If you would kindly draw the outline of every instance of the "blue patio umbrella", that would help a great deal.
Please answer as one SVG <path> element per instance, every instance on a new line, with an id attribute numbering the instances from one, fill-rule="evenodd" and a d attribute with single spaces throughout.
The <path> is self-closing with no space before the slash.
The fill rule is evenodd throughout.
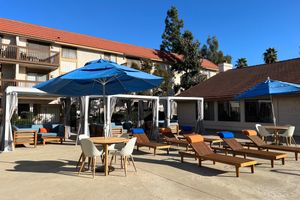
<path id="1" fill-rule="evenodd" d="M 114 62 L 99 59 L 87 63 L 82 67 L 70 72 L 60 76 L 36 85 L 34 87 L 51 94 L 57 94 L 65 96 L 80 96 L 99 95 L 103 95 L 105 100 L 105 95 L 122 94 L 126 93 L 144 91 L 158 86 L 162 83 L 163 78 L 128 67 L 120 65 Z M 106 128 L 106 113 L 104 113 L 104 125 Z"/>
<path id="2" fill-rule="evenodd" d="M 300 92 L 300 85 L 292 83 L 275 80 L 271 80 L 268 76 L 268 78 L 266 81 L 259 83 L 246 91 L 235 97 L 237 100 L 250 98 L 268 96 L 270 97 L 271 101 L 272 110 L 273 118 L 274 125 L 276 125 L 276 118 L 275 116 L 273 102 L 272 97 L 273 95 L 286 94 L 296 93 Z"/>

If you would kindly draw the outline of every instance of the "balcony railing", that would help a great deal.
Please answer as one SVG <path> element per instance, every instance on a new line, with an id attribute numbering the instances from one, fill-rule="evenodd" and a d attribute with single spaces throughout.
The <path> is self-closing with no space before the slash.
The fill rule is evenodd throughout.
<path id="1" fill-rule="evenodd" d="M 34 49 L 26 47 L 22 47 L 14 45 L 12 45 L 0 44 L 0 60 L 5 61 L 22 62 L 36 64 L 40 64 L 54 66 L 59 66 L 59 53 L 55 53 L 54 55 L 51 55 L 51 52 L 40 49 Z"/>
<path id="2" fill-rule="evenodd" d="M 41 82 L 39 81 L 32 81 L 24 80 L 8 79 L 0 79 L 0 85 L 1 83 L 0 88 L 0 89 L 2 93 L 8 86 L 12 86 L 27 87 L 31 87 Z"/>

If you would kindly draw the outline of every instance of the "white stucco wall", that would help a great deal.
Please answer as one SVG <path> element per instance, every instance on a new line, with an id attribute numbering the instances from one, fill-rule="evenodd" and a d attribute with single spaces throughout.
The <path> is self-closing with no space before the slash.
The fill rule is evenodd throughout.
<path id="1" fill-rule="evenodd" d="M 78 49 L 77 52 L 77 66 L 80 67 L 84 66 L 85 63 L 93 60 L 100 59 L 101 57 L 99 52 L 94 52 L 86 50 L 80 49 Z"/>
<path id="2" fill-rule="evenodd" d="M 76 69 L 77 68 L 77 64 L 75 60 L 74 62 L 72 61 L 61 60 L 60 69 L 60 74 L 63 74 Z"/>

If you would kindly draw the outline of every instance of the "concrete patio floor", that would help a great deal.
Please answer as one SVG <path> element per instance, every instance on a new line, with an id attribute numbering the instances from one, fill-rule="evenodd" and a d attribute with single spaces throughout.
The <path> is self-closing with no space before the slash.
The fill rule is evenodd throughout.
<path id="1" fill-rule="evenodd" d="M 202 167 L 198 167 L 195 159 L 186 159 L 186 163 L 181 163 L 177 152 L 174 148 L 168 156 L 164 151 L 159 151 L 157 156 L 150 154 L 148 148 L 143 148 L 138 152 L 134 152 L 135 159 L 138 172 L 134 172 L 132 165 L 128 166 L 128 173 L 126 178 L 119 162 L 113 165 L 117 168 L 106 177 L 99 172 L 93 180 L 90 171 L 85 172 L 78 176 L 75 166 L 81 152 L 80 147 L 67 143 L 62 145 L 58 144 L 49 144 L 35 148 L 30 146 L 17 148 L 14 152 L 0 153 L 0 200 L 18 199 L 27 200 L 41 199 L 45 200 L 52 199 L 144 199 L 260 199 L 298 199 L 300 195 L 300 161 L 295 161 L 293 154 L 289 154 L 286 164 L 282 166 L 280 161 L 275 161 L 275 166 L 272 170 L 269 161 L 256 159 L 261 163 L 255 167 L 255 173 L 251 174 L 249 168 L 241 168 L 240 178 L 235 178 L 235 167 L 218 163 L 214 165 L 209 161 L 205 161 Z"/>

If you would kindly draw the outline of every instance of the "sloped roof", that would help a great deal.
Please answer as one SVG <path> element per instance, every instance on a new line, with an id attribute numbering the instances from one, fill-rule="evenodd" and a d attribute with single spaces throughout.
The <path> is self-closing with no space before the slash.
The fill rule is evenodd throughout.
<path id="1" fill-rule="evenodd" d="M 269 77 L 272 79 L 277 80 L 300 84 L 300 57 L 295 59 L 287 60 L 271 64 L 265 64 L 247 67 L 239 69 L 234 69 L 219 73 L 218 74 L 199 84 L 181 93 L 179 96 L 184 96 L 203 97 L 206 99 L 232 99 L 234 96 L 239 94 L 252 87 L 258 83 L 264 81 Z"/>
<path id="2" fill-rule="evenodd" d="M 64 43 L 72 45 L 76 45 L 84 47 L 88 47 L 92 48 L 99 49 L 116 52 L 130 56 L 145 58 L 162 61 L 163 60 L 169 60 L 171 56 L 164 53 L 158 50 L 123 43 L 110 40 L 103 39 L 91 36 L 70 32 L 60 30 L 37 25 L 22 22 L 3 18 L 0 18 L 0 32 L 5 33 L 43 40 L 60 43 Z M 217 66 L 211 62 L 206 59 L 203 63 L 203 67 L 212 70 L 218 70 Z"/>

